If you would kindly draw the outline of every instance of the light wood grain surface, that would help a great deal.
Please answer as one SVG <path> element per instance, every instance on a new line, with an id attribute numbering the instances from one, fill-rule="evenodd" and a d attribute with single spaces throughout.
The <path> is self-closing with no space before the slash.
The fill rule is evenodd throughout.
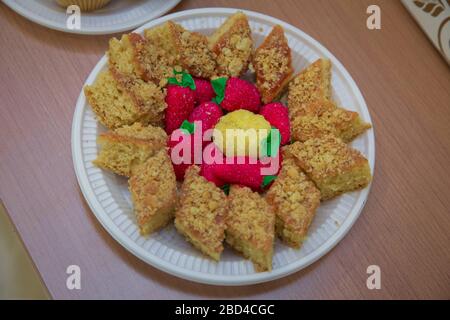
<path id="1" fill-rule="evenodd" d="M 0 195 L 48 290 L 53 298 L 282 298 L 287 299 L 320 298 L 450 298 L 450 69 L 400 3 L 392 0 L 274 1 L 256 1 L 184 0 L 172 11 L 211 6 L 234 7 L 258 11 L 283 20 L 301 29 L 325 45 L 344 65 L 358 84 L 368 104 L 374 124 L 377 151 L 374 182 L 366 207 L 348 235 L 327 255 L 309 267 L 286 278 L 259 285 L 239 287 L 217 287 L 193 283 L 176 278 L 157 270 L 134 257 L 110 237 L 90 211 L 80 192 L 73 169 L 70 145 L 71 122 L 76 100 L 87 76 L 106 49 L 109 36 L 86 36 L 72 35 L 50 30 L 28 21 L 0 3 Z M 369 31 L 366 27 L 366 8 L 371 4 L 378 4 L 382 11 L 382 30 Z M 72 264 L 80 265 L 82 272 L 82 289 L 70 291 L 66 288 L 66 267 Z M 380 265 L 382 274 L 382 290 L 368 290 L 366 286 L 366 267 L 372 264 Z"/>

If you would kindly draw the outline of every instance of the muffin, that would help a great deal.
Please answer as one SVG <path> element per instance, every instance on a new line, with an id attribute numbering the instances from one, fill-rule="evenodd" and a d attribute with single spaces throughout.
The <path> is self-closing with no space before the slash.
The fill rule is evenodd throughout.
<path id="1" fill-rule="evenodd" d="M 56 0 L 56 1 L 60 6 L 67 7 L 71 5 L 75 5 L 79 6 L 81 11 L 93 11 L 101 8 L 107 5 L 110 1 L 111 0 Z"/>

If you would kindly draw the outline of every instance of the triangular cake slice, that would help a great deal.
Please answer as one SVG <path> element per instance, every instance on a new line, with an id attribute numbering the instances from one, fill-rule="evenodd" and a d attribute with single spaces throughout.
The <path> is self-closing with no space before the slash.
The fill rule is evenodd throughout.
<path id="1" fill-rule="evenodd" d="M 306 103 L 296 107 L 290 107 L 289 111 L 290 115 L 291 131 L 291 136 L 294 141 L 305 141 L 311 138 L 315 138 L 330 134 L 340 138 L 345 142 L 349 142 L 366 130 L 372 127 L 370 124 L 363 121 L 357 112 L 350 111 L 336 106 L 333 102 L 327 100 L 323 100 L 310 103 Z"/>
<path id="2" fill-rule="evenodd" d="M 93 162 L 96 166 L 113 172 L 117 174 L 129 177 L 135 169 L 137 167 L 166 146 L 167 136 L 165 132 L 162 128 L 142 125 L 138 122 L 130 126 L 126 126 L 100 134 L 97 141 L 101 148 L 97 158 Z"/>
<path id="3" fill-rule="evenodd" d="M 136 169 L 129 180 L 129 187 L 139 228 L 142 235 L 147 235 L 165 226 L 172 220 L 177 197 L 177 187 L 175 175 L 170 157 L 169 157 L 166 149 L 164 148 Z"/>
<path id="4" fill-rule="evenodd" d="M 300 247 L 306 237 L 308 229 L 315 215 L 316 210 L 320 202 L 320 192 L 301 170 L 296 164 L 294 159 L 285 156 L 282 164 L 282 168 L 278 176 L 268 191 L 266 195 L 267 202 L 273 207 L 276 214 L 276 234 L 287 244 L 296 248 Z"/>
<path id="5" fill-rule="evenodd" d="M 223 250 L 223 241 L 225 237 L 225 216 L 227 205 L 226 197 L 223 191 L 211 182 L 207 181 L 204 177 L 199 174 L 200 168 L 194 165 L 188 168 L 185 175 L 185 179 L 182 186 L 180 201 L 175 214 L 175 226 L 178 231 L 185 236 L 189 242 L 206 255 L 217 261 L 218 261 Z"/>
<path id="6" fill-rule="evenodd" d="M 286 86 L 291 79 L 293 73 L 291 53 L 289 46 L 282 27 L 278 25 L 276 25 L 255 52 L 252 63 L 256 74 L 256 85 L 260 92 L 263 103 L 268 104 L 281 95 Z"/>
<path id="7" fill-rule="evenodd" d="M 168 21 L 162 25 L 151 29 L 144 30 L 144 37 L 151 43 L 165 51 L 169 61 L 174 61 L 193 76 L 203 78 L 211 78 L 215 73 L 216 64 L 213 53 L 209 49 L 207 37 L 197 32 L 191 32 L 185 29 L 180 25 L 172 21 Z"/>
<path id="8" fill-rule="evenodd" d="M 327 200 L 343 193 L 360 189 L 365 187 L 371 182 L 371 172 L 368 161 L 359 151 L 350 147 L 340 139 L 332 135 L 327 135 L 319 138 L 312 138 L 304 142 L 296 142 L 290 145 L 286 151 L 288 155 L 294 157 L 297 164 L 315 184 L 321 192 L 321 200 Z"/>
<path id="9" fill-rule="evenodd" d="M 294 78 L 289 84 L 288 97 L 288 108 L 294 108 L 300 106 L 302 104 L 331 99 L 331 62 L 327 59 L 318 59 L 297 75 Z"/>
<path id="10" fill-rule="evenodd" d="M 253 191 L 247 187 L 232 185 L 230 189 L 229 198 L 229 207 L 227 217 L 226 242 L 234 249 L 243 254 L 243 256 L 251 260 L 255 267 L 256 271 L 270 271 L 272 268 L 272 261 L 274 241 L 275 225 L 275 215 L 272 209 L 263 197 L 258 193 Z"/>
<path id="11" fill-rule="evenodd" d="M 217 65 L 216 71 L 218 76 L 238 77 L 244 74 L 247 70 L 251 57 L 253 46 L 253 42 L 247 16 L 241 12 L 237 12 L 229 17 L 209 38 L 209 46 L 211 51 L 215 54 Z"/>

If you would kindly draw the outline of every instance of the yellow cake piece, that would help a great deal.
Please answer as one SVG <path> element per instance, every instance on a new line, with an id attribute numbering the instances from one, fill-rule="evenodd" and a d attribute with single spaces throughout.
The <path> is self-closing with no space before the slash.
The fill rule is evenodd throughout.
<path id="1" fill-rule="evenodd" d="M 320 192 L 301 170 L 297 165 L 293 158 L 285 157 L 282 164 L 282 168 L 278 176 L 268 191 L 266 195 L 267 202 L 272 206 L 276 214 L 276 232 L 279 237 L 289 245 L 294 247 L 299 248 L 306 237 L 310 225 L 314 217 L 317 208 L 320 202 Z"/>
<path id="2" fill-rule="evenodd" d="M 182 186 L 180 202 L 175 214 L 175 226 L 178 231 L 185 236 L 189 242 L 206 255 L 217 261 L 218 261 L 223 250 L 223 241 L 225 237 L 225 217 L 227 206 L 226 196 L 223 191 L 211 182 L 207 181 L 204 177 L 199 175 L 200 170 L 198 166 L 193 165 L 186 170 L 185 179 Z"/>
<path id="3" fill-rule="evenodd" d="M 262 101 L 266 104 L 271 102 L 281 95 L 288 83 L 292 77 L 293 71 L 291 53 L 289 46 L 282 27 L 277 24 L 263 42 L 256 50 L 253 59 L 253 65 L 256 75 L 256 85 L 260 92 Z"/>
<path id="4" fill-rule="evenodd" d="M 297 75 L 294 78 L 289 84 L 288 97 L 288 108 L 294 108 L 303 104 L 313 102 L 331 99 L 331 62 L 327 59 L 318 59 Z"/>
<path id="5" fill-rule="evenodd" d="M 275 215 L 272 209 L 263 197 L 259 194 L 246 187 L 232 185 L 230 191 L 228 199 L 229 203 L 229 207 L 226 220 L 227 229 L 226 230 L 226 241 L 231 247 L 239 252 L 252 261 L 257 271 L 270 271 L 272 268 L 272 261 L 274 241 L 275 225 Z"/>
<path id="6" fill-rule="evenodd" d="M 294 141 L 305 141 L 311 138 L 317 138 L 322 136 L 331 134 L 341 139 L 345 142 L 349 142 L 363 132 L 371 127 L 370 123 L 365 123 L 360 117 L 358 113 L 337 107 L 333 102 L 326 100 L 303 104 L 289 109 L 291 129 L 291 136 Z"/>
<path id="7" fill-rule="evenodd" d="M 371 180 L 371 174 L 368 160 L 357 150 L 352 148 L 346 144 L 340 139 L 332 135 L 329 135 L 318 138 L 313 138 L 303 142 L 296 142 L 292 144 L 287 148 L 287 152 L 295 158 L 297 164 L 308 176 L 320 190 L 322 200 L 327 200 L 343 193 L 363 188 L 367 186 Z"/>
<path id="8" fill-rule="evenodd" d="M 166 146 L 167 136 L 163 129 L 158 127 L 149 126 L 145 126 L 137 122 L 130 126 L 126 126 L 103 133 L 101 133 L 97 139 L 97 142 L 101 148 L 97 158 L 93 162 L 96 166 L 113 172 L 117 174 L 129 177 L 136 168 L 160 150 Z"/>
<path id="9" fill-rule="evenodd" d="M 145 39 L 135 42 L 135 58 L 138 64 L 141 76 L 144 80 L 153 82 L 163 88 L 167 83 L 167 79 L 173 76 L 173 69 L 182 69 L 177 64 L 173 56 L 167 55 L 165 50 L 154 44 L 150 41 Z"/>
<path id="10" fill-rule="evenodd" d="M 113 67 L 100 73 L 93 84 L 85 86 L 84 91 L 87 99 L 98 119 L 100 123 L 109 128 L 112 129 L 138 122 L 145 124 L 161 125 L 164 117 L 164 111 L 166 107 L 165 98 L 165 92 L 152 83 L 147 83 L 140 79 L 132 79 L 123 75 Z"/>
<path id="11" fill-rule="evenodd" d="M 167 58 L 175 62 L 178 62 L 180 58 L 180 53 L 176 45 L 175 36 L 175 31 L 176 25 L 173 21 L 169 21 L 161 25 L 148 29 L 144 29 L 144 38 L 152 44 L 156 46 L 164 51 Z"/>
<path id="12" fill-rule="evenodd" d="M 172 21 L 168 21 L 162 25 L 151 29 L 144 30 L 144 37 L 151 43 L 165 51 L 168 60 L 173 61 L 180 65 L 183 69 L 187 70 L 192 76 L 203 78 L 209 78 L 214 75 L 216 65 L 213 53 L 209 50 L 207 37 L 199 33 L 189 31 L 185 29 L 180 25 Z"/>
<path id="13" fill-rule="evenodd" d="M 142 235 L 147 235 L 167 225 L 172 219 L 176 203 L 177 189 L 176 178 L 171 161 L 166 149 L 161 149 L 155 156 L 151 157 L 144 163 L 136 168 L 129 180 L 129 187 L 139 228 Z"/>
<path id="14" fill-rule="evenodd" d="M 216 70 L 218 76 L 239 77 L 247 71 L 250 62 L 253 46 L 253 42 L 247 16 L 242 12 L 237 12 L 229 17 L 209 38 L 209 49 L 215 54 L 217 65 Z"/>
<path id="15" fill-rule="evenodd" d="M 133 33 L 122 35 L 120 40 L 114 37 L 109 40 L 109 47 L 107 52 L 108 58 L 108 64 L 111 66 L 123 75 L 136 78 L 141 78 L 139 67 L 136 60 L 135 49 L 135 43 L 140 41 L 143 39 L 139 34 Z"/>
<path id="16" fill-rule="evenodd" d="M 122 35 L 121 39 L 112 38 L 109 42 L 109 49 L 107 53 L 109 58 L 109 65 L 113 67 L 123 75 L 134 78 L 138 78 L 148 82 L 148 80 L 161 87 L 165 86 L 167 82 L 167 78 L 172 76 L 175 65 L 175 61 L 168 56 L 165 50 L 154 44 L 138 34 L 134 33 Z"/>

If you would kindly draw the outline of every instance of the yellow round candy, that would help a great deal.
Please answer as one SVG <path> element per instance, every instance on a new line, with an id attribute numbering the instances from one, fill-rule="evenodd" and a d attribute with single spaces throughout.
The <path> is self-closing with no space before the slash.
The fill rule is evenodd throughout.
<path id="1" fill-rule="evenodd" d="M 262 116 L 243 109 L 241 109 L 229 113 L 221 117 L 219 121 L 214 128 L 213 137 L 214 142 L 223 153 L 227 156 L 247 156 L 258 157 L 260 150 L 262 141 L 266 139 L 269 134 L 271 127 L 270 123 Z"/>

